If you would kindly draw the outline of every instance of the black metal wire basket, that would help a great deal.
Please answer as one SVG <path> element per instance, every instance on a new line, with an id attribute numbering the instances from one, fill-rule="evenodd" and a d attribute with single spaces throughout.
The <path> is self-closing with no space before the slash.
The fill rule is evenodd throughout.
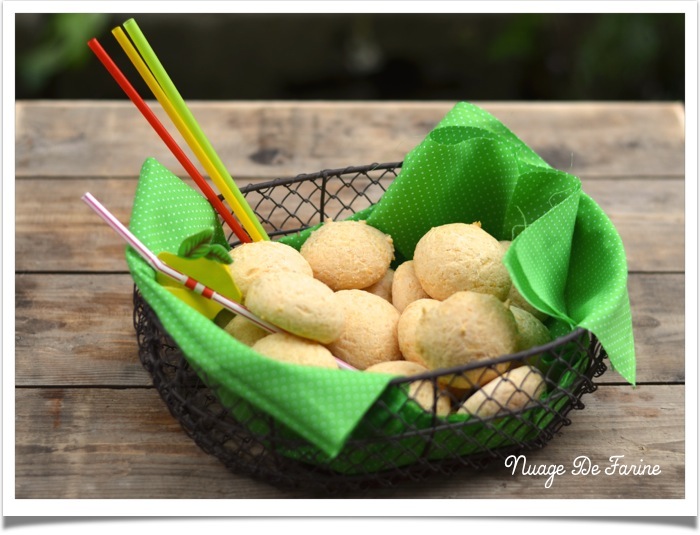
<path id="1" fill-rule="evenodd" d="M 544 447 L 562 426 L 570 425 L 569 411 L 583 409 L 582 396 L 597 389 L 594 380 L 606 371 L 606 353 L 591 332 L 578 328 L 550 343 L 523 352 L 465 366 L 392 379 L 384 395 L 373 405 L 338 455 L 330 459 L 303 438 L 245 400 L 226 396 L 226 403 L 190 365 L 135 286 L 134 291 L 134 321 L 141 361 L 168 408 L 184 429 L 204 451 L 217 457 L 229 470 L 285 488 L 327 493 L 363 490 L 396 485 L 404 481 L 419 480 L 433 474 L 446 474 L 458 470 L 477 470 L 515 453 Z M 294 234 L 329 219 L 341 220 L 371 209 L 400 170 L 400 162 L 330 170 L 252 185 L 241 190 L 272 237 Z M 493 379 L 518 368 L 531 370 L 542 381 L 537 392 L 526 391 L 522 382 L 505 383 L 507 396 L 486 397 L 482 406 L 489 410 L 464 415 L 457 409 L 479 389 Z"/>

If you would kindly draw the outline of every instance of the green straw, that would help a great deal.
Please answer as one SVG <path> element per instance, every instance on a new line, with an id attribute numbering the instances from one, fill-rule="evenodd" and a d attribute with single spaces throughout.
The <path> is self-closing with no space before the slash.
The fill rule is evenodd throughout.
<path id="1" fill-rule="evenodd" d="M 129 19 L 123 25 L 158 82 L 184 122 L 207 156 L 234 198 L 228 200 L 233 209 L 240 208 L 246 215 L 238 214 L 240 220 L 249 223 L 246 229 L 254 241 L 270 240 L 253 211 L 245 199 L 209 141 L 199 126 L 197 122 L 143 34 L 134 19 Z M 223 196 L 227 197 L 225 189 Z"/>

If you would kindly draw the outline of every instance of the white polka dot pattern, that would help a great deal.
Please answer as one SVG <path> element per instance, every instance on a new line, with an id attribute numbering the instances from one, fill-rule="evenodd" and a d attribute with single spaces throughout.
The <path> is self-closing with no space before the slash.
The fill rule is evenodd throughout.
<path id="1" fill-rule="evenodd" d="M 590 330 L 600 339 L 614 367 L 625 379 L 634 385 L 636 365 L 627 284 L 627 266 L 623 246 L 617 231 L 602 210 L 582 191 L 579 179 L 567 173 L 553 169 L 502 124 L 484 110 L 467 103 L 458 103 L 425 140 L 406 157 L 399 175 L 367 218 L 368 223 L 391 235 L 398 255 L 409 260 L 420 237 L 432 227 L 447 223 L 480 221 L 484 229 L 500 240 L 514 240 L 504 261 L 517 288 L 532 305 L 572 327 L 580 326 Z"/>
<path id="2" fill-rule="evenodd" d="M 144 298 L 156 313 L 163 326 L 182 350 L 190 363 L 213 388 L 223 389 L 221 398 L 233 399 L 240 397 L 277 418 L 330 456 L 336 455 L 350 433 L 385 389 L 389 378 L 380 374 L 362 374 L 348 371 L 295 366 L 264 357 L 236 340 L 213 322 L 177 298 L 156 282 L 154 272 L 134 251 L 127 249 L 126 258 L 133 277 Z M 175 253 L 182 239 L 205 227 L 216 224 L 216 215 L 206 199 L 150 157 L 143 165 L 131 215 L 130 230 L 150 249 L 156 253 L 167 250 Z"/>

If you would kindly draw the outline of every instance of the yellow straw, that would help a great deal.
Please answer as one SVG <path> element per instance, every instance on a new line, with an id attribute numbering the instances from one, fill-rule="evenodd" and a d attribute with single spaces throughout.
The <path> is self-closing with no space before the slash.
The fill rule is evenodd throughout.
<path id="1" fill-rule="evenodd" d="M 219 179 L 219 176 L 211 160 L 206 154 L 184 121 L 166 95 L 126 35 L 120 27 L 116 27 L 112 31 L 113 34 L 160 104 L 161 104 L 166 112 L 197 157 L 211 177 L 220 191 L 224 192 L 227 188 L 225 183 Z"/>
<path id="2" fill-rule="evenodd" d="M 153 93 L 204 167 L 250 236 L 253 241 L 269 240 L 268 236 L 223 164 L 201 130 L 187 107 L 133 19 L 129 19 L 124 25 L 144 58 L 146 62 L 141 58 L 120 27 L 116 28 L 112 32 Z"/>

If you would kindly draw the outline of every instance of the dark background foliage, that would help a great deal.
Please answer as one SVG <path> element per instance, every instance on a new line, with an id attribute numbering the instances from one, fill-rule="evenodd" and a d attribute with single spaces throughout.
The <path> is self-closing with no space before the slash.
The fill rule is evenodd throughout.
<path id="1" fill-rule="evenodd" d="M 684 100 L 684 14 L 118 14 L 16 14 L 16 99 L 126 99 L 85 43 L 96 36 L 138 89 L 147 92 L 109 31 L 133 15 L 185 99 L 192 100 L 222 99 L 231 100 L 305 99 L 344 100 Z"/>

